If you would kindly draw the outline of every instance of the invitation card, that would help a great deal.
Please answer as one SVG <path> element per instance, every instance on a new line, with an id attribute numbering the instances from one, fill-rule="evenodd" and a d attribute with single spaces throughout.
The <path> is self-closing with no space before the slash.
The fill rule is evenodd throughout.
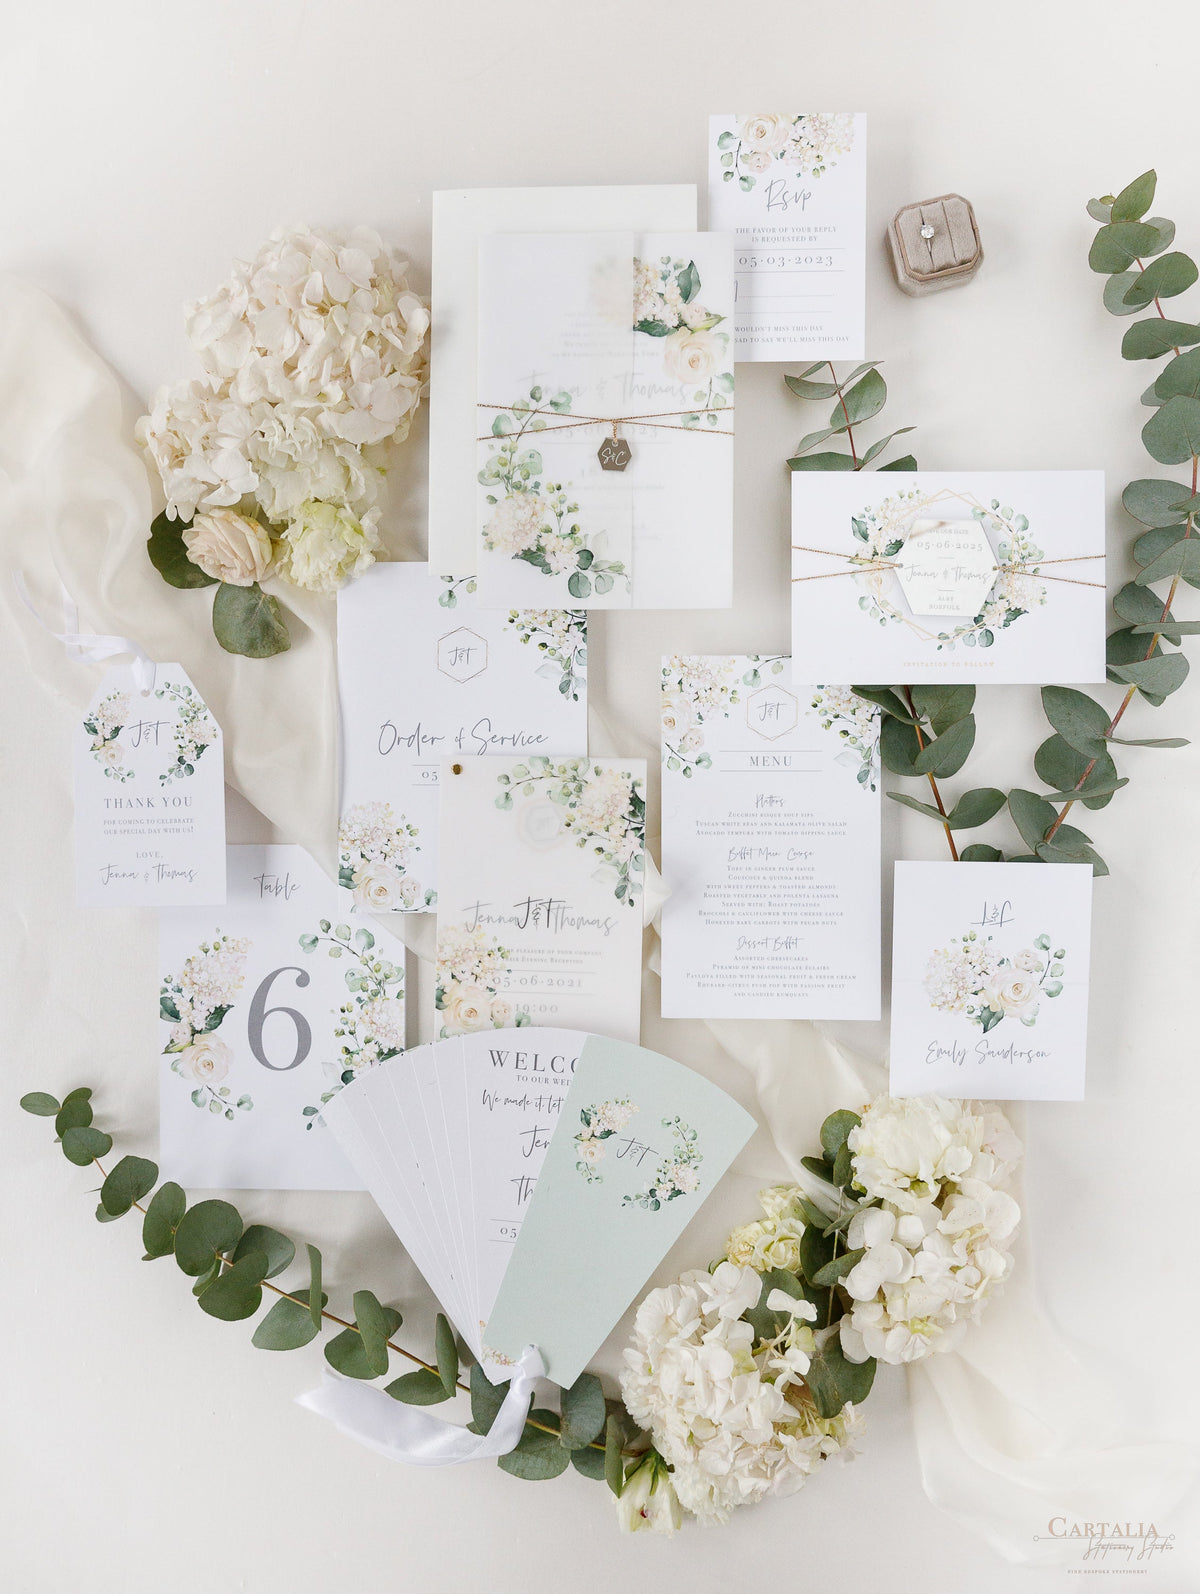
<path id="1" fill-rule="evenodd" d="M 1090 864 L 982 864 L 898 862 L 895 867 L 890 1084 L 892 1095 L 938 1094 L 950 1097 L 1031 1100 L 1082 1100 L 1084 1091 L 1093 874 Z"/>
<path id="2" fill-rule="evenodd" d="M 736 233 L 736 356 L 740 361 L 778 361 L 798 358 L 854 360 L 865 356 L 866 115 L 858 112 L 776 113 L 712 115 L 709 124 L 709 227 Z"/>
<path id="3" fill-rule="evenodd" d="M 403 1050 L 405 1042 L 404 947 L 385 933 L 339 923 L 338 891 L 302 847 L 280 845 L 241 845 L 228 848 L 228 898 L 222 909 L 165 909 L 160 915 L 160 1150 L 165 1173 L 187 1187 L 256 1189 L 357 1189 L 362 1187 L 324 1128 L 323 1108 L 351 1079 Z"/>
<path id="4" fill-rule="evenodd" d="M 153 685 L 142 691 L 132 665 L 108 669 L 72 735 L 75 806 L 76 899 L 81 906 L 153 906 L 222 903 L 225 899 L 225 796 L 222 734 L 201 696 L 179 664 L 155 665 Z"/>
<path id="5" fill-rule="evenodd" d="M 545 1023 L 602 1031 L 634 1041 L 639 1032 L 645 829 L 645 761 L 549 757 L 538 755 L 521 760 L 489 758 L 442 765 L 439 825 L 440 845 L 436 1004 L 440 1036 Z"/>
<path id="6" fill-rule="evenodd" d="M 612 1039 L 551 1027 L 455 1035 L 405 1053 L 358 1077 L 327 1108 L 329 1128 L 492 1381 L 503 1383 L 527 1343 L 539 1345 L 552 1380 L 571 1384 L 753 1133 L 754 1120 L 718 1088 L 674 1060 Z"/>
<path id="7" fill-rule="evenodd" d="M 476 556 L 475 485 L 478 421 L 476 394 L 478 307 L 478 255 L 480 240 L 497 232 L 693 231 L 698 223 L 696 187 L 685 185 L 513 188 L 434 192 L 433 197 L 431 367 L 429 402 L 429 561 L 435 574 L 457 576 L 474 573 Z"/>
<path id="8" fill-rule="evenodd" d="M 587 746 L 587 616 L 579 611 L 482 610 L 476 600 L 474 578 L 440 578 L 423 562 L 379 563 L 338 593 L 338 661 L 342 740 L 342 775 L 338 880 L 348 898 L 342 911 L 419 911 L 436 906 L 438 777 L 442 758 L 509 754 L 585 754 Z"/>
<path id="9" fill-rule="evenodd" d="M 795 472 L 792 477 L 792 579 L 793 669 L 797 679 L 832 678 L 858 682 L 893 681 L 1087 683 L 1105 680 L 1105 514 L 1103 473 L 1096 471 L 973 472 L 888 472 L 873 473 Z"/>
<path id="10" fill-rule="evenodd" d="M 586 1041 L 563 1105 L 560 1131 L 552 1137 L 521 1232 L 485 1330 L 484 1356 L 515 1361 L 528 1343 L 539 1346 L 551 1380 L 569 1388 L 755 1130 L 754 1119 L 713 1084 L 675 1060 L 595 1034 Z"/>
<path id="11" fill-rule="evenodd" d="M 677 656 L 664 660 L 662 672 L 662 869 L 670 893 L 661 910 L 663 1017 L 878 1019 L 880 999 L 880 804 L 878 711 L 846 687 L 793 685 L 783 657 L 751 656 Z"/>
<path id="12" fill-rule="evenodd" d="M 480 600 L 488 605 L 517 607 L 724 608 L 732 603 L 733 276 L 731 239 L 718 233 L 501 234 L 481 240 L 477 400 L 476 514 Z"/>

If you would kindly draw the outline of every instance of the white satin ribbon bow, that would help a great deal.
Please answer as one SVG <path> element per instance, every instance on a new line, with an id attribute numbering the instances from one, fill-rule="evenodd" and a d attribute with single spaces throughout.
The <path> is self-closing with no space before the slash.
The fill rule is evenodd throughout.
<path id="1" fill-rule="evenodd" d="M 76 662 L 98 662 L 123 654 L 133 655 L 131 669 L 135 688 L 145 696 L 154 688 L 157 666 L 134 640 L 123 636 L 80 633 L 76 628 L 78 621 L 76 606 L 64 584 L 62 591 L 65 631 L 55 632 L 38 611 L 30 596 L 22 572 L 16 572 L 13 578 L 15 587 L 24 605 L 42 628 L 63 645 Z"/>
<path id="2" fill-rule="evenodd" d="M 321 1386 L 296 1398 L 298 1404 L 332 1421 L 340 1432 L 389 1459 L 412 1465 L 431 1467 L 456 1465 L 473 1460 L 500 1457 L 512 1451 L 520 1440 L 536 1380 L 546 1374 L 542 1356 L 534 1346 L 527 1346 L 513 1371 L 506 1396 L 487 1435 L 476 1435 L 425 1410 L 396 1401 L 381 1388 L 326 1371 Z"/>

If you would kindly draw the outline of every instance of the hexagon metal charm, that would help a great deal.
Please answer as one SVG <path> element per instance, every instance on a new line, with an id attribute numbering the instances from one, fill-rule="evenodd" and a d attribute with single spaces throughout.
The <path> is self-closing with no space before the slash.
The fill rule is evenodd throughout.
<path id="1" fill-rule="evenodd" d="M 746 703 L 746 719 L 749 729 L 766 740 L 777 740 L 792 731 L 799 722 L 799 704 L 795 694 L 778 685 L 772 684 L 750 693 Z"/>
<path id="2" fill-rule="evenodd" d="M 476 677 L 486 669 L 488 664 L 488 646 L 486 640 L 466 627 L 460 627 L 439 639 L 437 647 L 437 666 L 440 671 L 460 683 Z"/>
<path id="3" fill-rule="evenodd" d="M 916 615 L 970 619 L 979 614 L 997 575 L 997 558 L 978 519 L 919 519 L 913 522 L 903 547 L 894 557 L 897 578 L 911 611 Z"/>
<path id="4" fill-rule="evenodd" d="M 606 471 L 623 471 L 631 460 L 632 452 L 629 443 L 622 437 L 611 436 L 604 439 L 598 449 L 597 456 L 602 469 Z"/>

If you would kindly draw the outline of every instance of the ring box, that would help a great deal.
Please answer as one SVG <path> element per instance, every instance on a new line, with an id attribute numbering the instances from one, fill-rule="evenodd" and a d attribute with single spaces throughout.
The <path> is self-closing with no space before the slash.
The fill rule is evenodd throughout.
<path id="1" fill-rule="evenodd" d="M 909 295 L 920 296 L 963 284 L 973 279 L 984 259 L 973 207 L 963 196 L 952 193 L 901 207 L 887 227 L 888 244 L 898 286 Z"/>

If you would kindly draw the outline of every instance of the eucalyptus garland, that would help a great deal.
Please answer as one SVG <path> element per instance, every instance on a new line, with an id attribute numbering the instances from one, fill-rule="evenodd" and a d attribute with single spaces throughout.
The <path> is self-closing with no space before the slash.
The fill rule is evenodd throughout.
<path id="1" fill-rule="evenodd" d="M 1168 318 L 1161 302 L 1187 291 L 1197 281 L 1198 267 L 1188 255 L 1172 250 L 1174 222 L 1147 214 L 1154 200 L 1157 174 L 1151 169 L 1114 195 L 1088 202 L 1088 212 L 1099 224 L 1087 263 L 1105 277 L 1103 304 L 1115 316 L 1145 315 L 1128 326 L 1120 349 L 1126 361 L 1166 361 L 1141 398 L 1152 413 L 1140 433 L 1146 450 L 1161 466 L 1183 466 L 1185 480 L 1157 476 L 1132 480 L 1121 495 L 1124 508 L 1140 528 L 1129 548 L 1137 573 L 1112 598 L 1118 623 L 1107 639 L 1108 680 L 1125 690 L 1111 708 L 1087 693 L 1060 685 L 1041 688 L 1042 706 L 1052 732 L 1036 747 L 1032 766 L 1044 789 L 977 787 L 948 800 L 939 782 L 961 773 L 976 740 L 974 685 L 857 686 L 854 691 L 882 709 L 880 752 L 884 767 L 899 777 L 927 781 L 931 803 L 899 790 L 887 796 L 942 826 L 951 858 L 971 862 L 1090 863 L 1097 876 L 1109 873 L 1087 833 L 1067 818 L 1077 806 L 1099 811 L 1129 782 L 1118 770 L 1113 747 L 1177 748 L 1187 743 L 1180 737 L 1128 737 L 1116 734 L 1136 698 L 1156 708 L 1183 685 L 1190 671 L 1182 640 L 1200 630 L 1200 621 L 1177 619 L 1173 609 L 1181 584 L 1200 588 L 1200 539 L 1196 532 L 1200 492 L 1200 324 Z M 907 427 L 862 447 L 855 428 L 882 411 L 888 391 L 875 361 L 839 378 L 830 362 L 819 362 L 785 380 L 791 392 L 808 401 L 835 399 L 827 427 L 802 438 L 788 464 L 794 470 L 863 470 Z M 985 826 L 1005 809 L 1020 844 L 977 841 L 960 848 L 958 834 Z M 845 436 L 849 452 L 811 452 L 817 445 Z M 917 462 L 910 454 L 879 469 L 915 471 Z"/>

